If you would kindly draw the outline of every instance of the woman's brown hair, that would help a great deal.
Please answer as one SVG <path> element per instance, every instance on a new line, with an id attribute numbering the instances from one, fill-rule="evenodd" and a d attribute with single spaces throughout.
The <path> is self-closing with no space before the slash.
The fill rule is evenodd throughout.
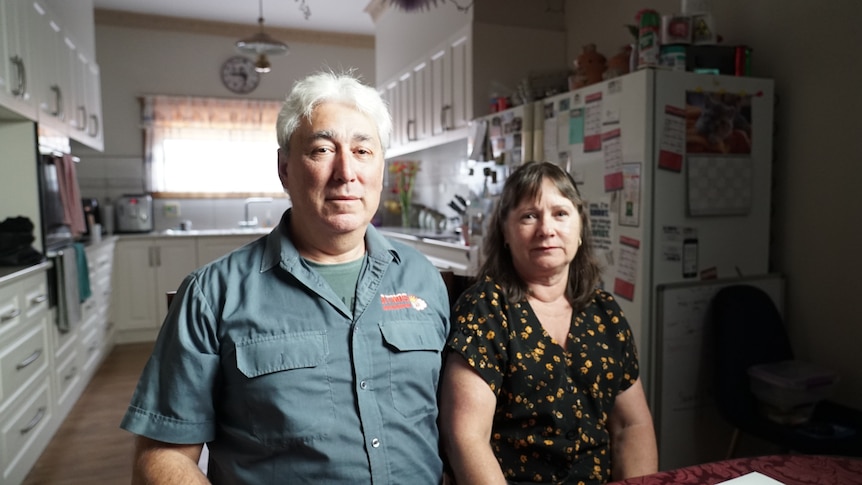
<path id="1" fill-rule="evenodd" d="M 480 281 L 488 277 L 501 286 L 510 301 L 523 301 L 527 295 L 527 285 L 515 270 L 510 252 L 506 247 L 503 226 L 510 211 L 526 200 L 539 197 L 544 179 L 551 181 L 563 196 L 571 200 L 581 218 L 581 244 L 575 257 L 569 266 L 569 275 L 566 295 L 574 310 L 579 312 L 590 302 L 599 281 L 601 269 L 596 259 L 592 245 L 589 221 L 585 204 L 579 193 L 574 181 L 568 173 L 553 163 L 531 161 L 518 166 L 506 180 L 501 194 L 491 214 L 482 246 L 484 261 L 479 269 Z"/>

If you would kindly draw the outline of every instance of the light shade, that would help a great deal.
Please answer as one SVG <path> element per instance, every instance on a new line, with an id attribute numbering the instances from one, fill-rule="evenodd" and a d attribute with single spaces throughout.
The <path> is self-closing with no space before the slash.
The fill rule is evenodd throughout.
<path id="1" fill-rule="evenodd" d="M 237 41 L 236 46 L 241 52 L 252 54 L 267 54 L 271 55 L 288 53 L 289 47 L 284 43 L 271 37 L 262 30 L 262 21 L 261 24 L 261 31 L 250 36 Z"/>
<path id="2" fill-rule="evenodd" d="M 270 64 L 265 55 L 271 55 L 286 54 L 289 49 L 286 44 L 270 36 L 264 32 L 263 0 L 259 0 L 259 15 L 258 22 L 260 27 L 260 31 L 248 37 L 238 40 L 235 44 L 238 51 L 248 54 L 257 55 L 256 70 L 259 72 L 269 72 L 270 68 Z"/>

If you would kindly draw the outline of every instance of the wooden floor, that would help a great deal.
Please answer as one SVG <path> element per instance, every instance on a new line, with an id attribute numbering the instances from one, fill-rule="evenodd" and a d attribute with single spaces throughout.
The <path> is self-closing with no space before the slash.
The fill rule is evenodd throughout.
<path id="1" fill-rule="evenodd" d="M 130 482 L 133 447 L 133 435 L 119 428 L 119 424 L 127 408 L 136 383 L 152 348 L 152 343 L 116 345 L 106 358 L 56 434 L 23 483 L 27 485 L 118 484 L 126 485 Z"/>

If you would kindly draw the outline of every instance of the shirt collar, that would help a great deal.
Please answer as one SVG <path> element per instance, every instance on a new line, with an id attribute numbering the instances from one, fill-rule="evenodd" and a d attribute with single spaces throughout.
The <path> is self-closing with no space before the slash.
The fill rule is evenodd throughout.
<path id="1" fill-rule="evenodd" d="M 291 272 L 301 259 L 297 249 L 288 235 L 292 209 L 288 209 L 284 213 L 278 225 L 266 238 L 266 245 L 261 262 L 260 272 L 265 272 L 281 264 Z M 386 262 L 396 261 L 399 265 L 402 259 L 397 250 L 373 225 L 369 224 L 366 229 L 365 239 L 366 245 L 366 252 L 369 258 Z"/>

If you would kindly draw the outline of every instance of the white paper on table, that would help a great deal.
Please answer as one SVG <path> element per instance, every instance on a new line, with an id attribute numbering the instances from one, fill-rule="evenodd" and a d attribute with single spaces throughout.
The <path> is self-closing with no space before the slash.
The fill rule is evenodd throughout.
<path id="1" fill-rule="evenodd" d="M 726 481 L 717 483 L 716 485 L 785 485 L 784 483 L 757 472 L 752 472 L 745 475 Z"/>

